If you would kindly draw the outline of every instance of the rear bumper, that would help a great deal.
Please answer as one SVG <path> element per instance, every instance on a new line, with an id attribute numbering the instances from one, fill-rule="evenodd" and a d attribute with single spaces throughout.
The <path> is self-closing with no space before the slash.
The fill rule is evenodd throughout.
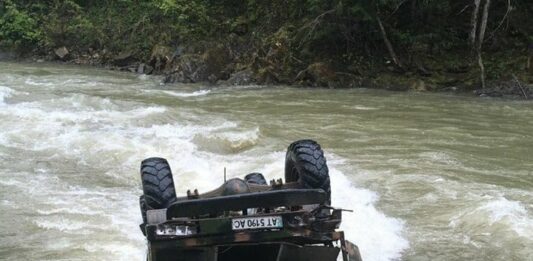
<path id="1" fill-rule="evenodd" d="M 177 246 L 204 246 L 226 244 L 237 242 L 293 241 L 300 245 L 305 244 L 326 243 L 340 239 L 339 232 L 334 231 L 339 227 L 342 217 L 342 210 L 338 209 L 332 209 L 328 207 L 320 207 L 312 211 L 304 211 L 306 210 L 277 212 L 254 215 L 247 215 L 246 218 L 277 216 L 281 217 L 282 223 L 282 228 L 266 228 L 243 230 L 233 230 L 232 225 L 233 220 L 243 216 L 226 216 L 210 218 L 178 218 L 155 224 L 147 224 L 145 228 L 146 236 L 149 241 L 174 241 Z M 162 234 L 161 231 L 172 230 L 177 227 L 184 227 L 193 232 L 187 235 Z M 324 215 L 324 211 L 330 211 L 330 213 Z"/>
<path id="2" fill-rule="evenodd" d="M 249 243 L 274 242 L 285 242 L 299 245 L 314 244 L 327 244 L 342 239 L 342 232 L 319 233 L 304 229 L 300 231 L 292 231 L 288 230 L 270 231 L 240 232 L 205 236 L 197 235 L 184 236 L 179 238 L 172 238 L 157 236 L 152 240 L 148 238 L 151 243 L 174 248 L 185 247 L 205 247 L 221 245 L 227 245 L 236 243 L 243 244 Z"/>
<path id="3" fill-rule="evenodd" d="M 284 228 L 247 230 L 233 230 L 231 225 L 233 217 L 223 217 L 199 219 L 179 218 L 157 224 L 147 224 L 146 233 L 149 244 L 150 260 L 215 260 L 219 261 L 228 260 L 252 260 L 256 261 L 267 260 L 277 261 L 282 260 L 316 260 L 335 261 L 341 248 L 332 246 L 334 242 L 343 242 L 343 232 L 335 231 L 341 221 L 341 210 L 333 210 L 331 214 L 320 218 L 315 217 L 318 212 L 301 210 L 246 216 L 250 217 L 258 217 L 271 215 L 281 216 Z M 188 235 L 161 235 L 161 231 L 170 226 L 189 226 L 196 233 Z"/>

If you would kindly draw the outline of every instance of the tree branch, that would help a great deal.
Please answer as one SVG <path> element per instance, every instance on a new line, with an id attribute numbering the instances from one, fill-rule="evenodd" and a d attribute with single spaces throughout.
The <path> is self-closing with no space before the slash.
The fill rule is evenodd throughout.
<path id="1" fill-rule="evenodd" d="M 399 68 L 403 68 L 403 67 L 395 52 L 391 43 L 388 38 L 387 34 L 381 20 L 379 16 L 379 14 L 377 14 L 376 17 L 377 22 L 379 27 L 384 41 L 390 56 L 393 61 Z"/>
<path id="2" fill-rule="evenodd" d="M 521 91 L 524 96 L 524 97 L 527 101 L 528 97 L 525 91 L 520 82 L 517 78 L 516 75 L 512 74 L 514 75 L 512 75 L 517 84 Z"/>
<path id="3" fill-rule="evenodd" d="M 493 38 L 495 34 L 507 19 L 509 14 L 510 13 L 512 9 L 511 4 L 511 0 L 507 0 L 507 9 L 505 14 L 502 19 L 498 25 L 491 33 L 491 35 L 489 39 Z"/>
<path id="4" fill-rule="evenodd" d="M 336 9 L 331 9 L 319 15 L 314 19 L 310 22 L 301 27 L 300 31 L 301 31 L 307 28 L 310 28 L 309 32 L 307 34 L 301 41 L 299 45 L 300 48 L 306 40 L 311 39 L 312 36 L 316 28 L 320 23 L 322 18 L 327 15 L 336 11 Z"/>

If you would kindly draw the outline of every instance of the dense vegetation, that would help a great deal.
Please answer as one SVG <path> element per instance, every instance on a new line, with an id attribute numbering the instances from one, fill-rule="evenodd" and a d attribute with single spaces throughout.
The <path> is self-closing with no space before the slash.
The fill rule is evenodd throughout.
<path id="1" fill-rule="evenodd" d="M 248 68 L 260 73 L 270 75 L 269 79 L 280 82 L 291 82 L 320 76 L 342 78 L 363 78 L 379 73 L 388 74 L 394 77 L 428 77 L 429 82 L 439 85 L 450 85 L 459 80 L 479 86 L 479 65 L 486 69 L 489 81 L 514 74 L 525 75 L 527 79 L 533 44 L 533 2 L 529 0 L 335 0 L 328 1 L 312 0 L 119 0 L 112 1 L 95 0 L 1 0 L 0 5 L 0 46 L 23 53 L 49 55 L 56 48 L 65 46 L 72 54 L 80 55 L 98 52 L 103 64 L 113 59 L 113 55 L 127 52 L 137 61 L 148 61 L 154 58 L 154 50 L 162 46 L 171 54 L 183 47 L 186 53 L 203 52 L 222 44 L 231 50 L 231 67 L 225 76 L 216 76 L 221 79 L 228 78 L 231 73 Z M 451 73 L 462 73 L 461 77 L 447 77 Z M 329 85 L 313 79 L 319 85 Z"/>

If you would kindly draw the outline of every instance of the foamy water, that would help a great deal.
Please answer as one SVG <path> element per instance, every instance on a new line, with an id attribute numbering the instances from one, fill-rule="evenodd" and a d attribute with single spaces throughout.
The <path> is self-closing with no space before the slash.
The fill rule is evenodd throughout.
<path id="1" fill-rule="evenodd" d="M 182 97 L 193 97 L 206 95 L 210 93 L 210 90 L 199 90 L 201 91 L 196 91 L 189 93 L 180 92 L 170 91 L 163 91 L 163 93 L 164 93 L 171 96 Z"/>
<path id="2" fill-rule="evenodd" d="M 323 144 L 330 167 L 333 205 L 355 211 L 344 213 L 342 228 L 348 237 L 360 247 L 364 260 L 391 260 L 425 258 L 455 260 L 476 257 L 482 260 L 492 254 L 491 249 L 512 244 L 512 252 L 500 251 L 496 257 L 526 261 L 531 254 L 532 230 L 531 171 L 493 162 L 491 168 L 498 176 L 512 175 L 526 184 L 521 188 L 512 178 L 495 183 L 483 178 L 490 173 L 484 166 L 463 162 L 466 157 L 435 143 L 469 145 L 463 134 L 452 129 L 446 139 L 438 139 L 439 132 L 434 133 L 432 141 L 417 140 L 405 134 L 410 128 L 401 125 L 419 116 L 403 119 L 401 114 L 371 115 L 383 111 L 384 106 L 374 102 L 383 99 L 380 93 L 339 93 L 279 88 L 222 88 L 215 91 L 206 90 L 199 86 L 161 86 L 158 78 L 94 70 L 58 67 L 42 68 L 35 66 L 0 63 L 0 158 L 2 165 L 0 172 L 0 257 L 10 260 L 145 260 L 145 241 L 138 227 L 141 220 L 137 199 L 141 193 L 138 169 L 141 159 L 152 156 L 166 156 L 173 170 L 178 194 L 184 194 L 187 189 L 198 188 L 202 193 L 222 184 L 224 167 L 230 177 L 241 177 L 250 172 L 262 172 L 269 179 L 283 177 L 285 149 L 291 141 L 302 138 L 314 138 Z M 514 137 L 527 148 L 518 148 L 517 155 L 529 151 L 531 143 L 521 141 L 529 137 L 527 128 L 506 136 L 507 143 Z M 391 117 L 392 121 L 371 125 L 370 120 Z M 474 135 L 469 139 L 478 144 L 487 142 Z M 425 128 L 426 132 L 443 131 L 438 128 Z M 389 124 L 398 128 L 396 132 L 383 133 L 392 129 Z M 355 100 L 341 100 L 352 94 Z M 368 95 L 363 103 L 358 95 Z M 476 154 L 472 152 L 469 157 L 475 161 Z M 498 140 L 500 136 L 491 134 L 492 139 Z M 399 143 L 389 142 L 393 137 Z"/>

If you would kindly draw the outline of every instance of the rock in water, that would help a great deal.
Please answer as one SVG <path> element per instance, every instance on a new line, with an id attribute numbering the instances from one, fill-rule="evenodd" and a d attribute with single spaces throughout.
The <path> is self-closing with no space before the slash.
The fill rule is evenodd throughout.
<path id="1" fill-rule="evenodd" d="M 62 60 L 65 60 L 69 53 L 68 49 L 67 48 L 63 46 L 63 47 L 58 48 L 54 50 L 54 52 L 57 57 Z"/>
<path id="2" fill-rule="evenodd" d="M 146 73 L 145 72 L 145 65 L 144 63 L 140 63 L 137 70 L 137 73 L 142 74 Z"/>

